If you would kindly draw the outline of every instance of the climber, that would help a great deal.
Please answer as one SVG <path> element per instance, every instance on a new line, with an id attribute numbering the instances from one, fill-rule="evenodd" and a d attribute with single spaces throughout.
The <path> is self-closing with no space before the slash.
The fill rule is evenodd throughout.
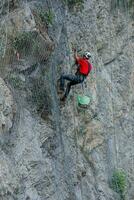
<path id="1" fill-rule="evenodd" d="M 64 95 L 60 100 L 64 102 L 65 102 L 66 99 L 70 91 L 72 85 L 75 85 L 83 82 L 88 75 L 92 69 L 92 65 L 89 61 L 90 56 L 91 58 L 91 53 L 89 52 L 85 52 L 83 56 L 84 57 L 80 57 L 77 53 L 77 50 L 75 49 L 73 49 L 74 53 L 74 56 L 75 62 L 77 66 L 77 70 L 75 74 L 75 75 L 70 74 L 66 75 L 61 75 L 60 80 L 60 89 L 63 93 L 64 92 L 64 88 L 65 80 L 66 80 L 70 81 L 67 83 L 67 87 Z"/>

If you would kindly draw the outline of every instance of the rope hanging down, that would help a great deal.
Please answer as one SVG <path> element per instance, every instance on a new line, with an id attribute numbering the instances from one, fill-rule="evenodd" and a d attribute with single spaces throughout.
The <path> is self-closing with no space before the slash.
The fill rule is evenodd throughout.
<path id="1" fill-rule="evenodd" d="M 78 121 L 78 125 L 77 122 L 75 114 L 78 116 L 78 112 L 75 100 L 73 97 L 73 118 L 74 124 L 73 122 L 74 126 L 74 139 L 76 147 L 76 162 L 75 160 L 76 166 L 76 173 L 79 173 L 79 169 L 78 168 L 79 164 L 79 160 L 81 160 L 80 155 L 78 143 L 78 133 L 80 132 L 80 128 L 79 119 Z M 71 53 L 70 51 L 69 42 L 67 28 L 68 27 L 67 24 L 67 6 L 66 4 L 65 19 L 66 28 L 66 32 L 67 46 L 66 44 L 69 54 L 69 63 L 70 67 L 72 66 L 71 61 Z M 83 190 L 81 182 L 79 184 L 80 188 L 80 192 L 81 200 L 83 195 Z M 74 92 L 73 91 L 73 96 L 75 96 Z M 77 185 L 78 187 L 78 183 L 77 181 Z M 67 0 L 66 1 L 67 3 Z"/>

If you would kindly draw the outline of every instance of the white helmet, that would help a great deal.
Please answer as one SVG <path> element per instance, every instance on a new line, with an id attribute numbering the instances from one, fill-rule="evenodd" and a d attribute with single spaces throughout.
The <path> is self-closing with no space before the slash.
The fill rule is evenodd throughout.
<path id="1" fill-rule="evenodd" d="M 88 60 L 91 56 L 91 53 L 89 52 L 85 52 L 84 55 Z"/>

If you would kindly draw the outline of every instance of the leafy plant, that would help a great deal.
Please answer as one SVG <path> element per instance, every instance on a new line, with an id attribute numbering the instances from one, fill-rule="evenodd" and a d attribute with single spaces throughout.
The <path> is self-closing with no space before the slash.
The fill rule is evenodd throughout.
<path id="1" fill-rule="evenodd" d="M 115 8 L 119 8 L 130 9 L 132 6 L 133 8 L 134 2 L 133 0 L 112 0 L 111 3 L 112 8 L 114 9 Z"/>
<path id="2" fill-rule="evenodd" d="M 46 17 L 46 21 L 48 25 L 51 24 L 52 26 L 54 16 L 53 12 L 50 10 L 48 10 L 45 15 Z"/>
<path id="3" fill-rule="evenodd" d="M 37 33 L 35 32 L 21 32 L 23 33 L 18 33 L 17 35 L 12 42 L 12 45 L 15 50 L 19 52 L 21 52 L 25 54 L 31 54 L 38 53 L 38 52 L 40 48 L 40 44 L 38 40 L 37 39 Z"/>
<path id="4" fill-rule="evenodd" d="M 81 6 L 84 2 L 84 0 L 64 0 L 65 3 L 70 7 L 72 7 L 76 5 Z"/>
<path id="5" fill-rule="evenodd" d="M 6 37 L 6 33 L 3 27 L 1 28 L 0 29 L 0 57 L 3 57 L 6 50 L 6 42 L 7 38 Z"/>
<path id="6" fill-rule="evenodd" d="M 48 11 L 44 11 L 44 9 L 43 8 L 39 8 L 37 11 L 37 13 L 41 19 L 41 21 L 47 24 L 48 25 L 52 25 L 53 24 L 54 16 L 54 12 L 53 14 L 52 10 L 49 9 Z"/>
<path id="7" fill-rule="evenodd" d="M 14 49 L 18 51 L 19 51 L 21 50 L 26 52 L 26 50 L 27 52 L 30 46 L 33 41 L 33 34 L 30 32 L 20 32 L 22 33 L 18 33 L 16 37 L 14 39 L 12 43 Z"/>
<path id="8" fill-rule="evenodd" d="M 4 56 L 3 55 L 3 51 L 4 47 L 2 39 L 0 37 L 0 57 Z"/>
<path id="9" fill-rule="evenodd" d="M 114 191 L 120 194 L 121 199 L 124 200 L 125 200 L 125 192 L 127 184 L 126 183 L 126 175 L 124 171 L 120 170 L 115 170 L 113 173 L 112 179 L 111 182 L 111 186 Z"/>
<path id="10" fill-rule="evenodd" d="M 49 96 L 47 92 L 46 88 L 44 84 L 45 84 L 44 82 L 44 78 L 42 77 L 38 77 L 40 78 L 36 79 L 32 82 L 31 93 L 32 94 L 29 100 L 32 101 L 33 105 L 35 105 L 38 112 L 42 111 L 43 108 L 47 109 L 49 115 L 50 111 L 50 101 Z"/>
<path id="11" fill-rule="evenodd" d="M 22 90 L 20 89 L 24 89 L 25 85 L 24 87 L 24 83 L 20 78 L 20 77 L 15 76 L 17 75 L 11 74 L 10 74 L 8 78 L 8 79 L 10 83 L 14 88 Z"/>

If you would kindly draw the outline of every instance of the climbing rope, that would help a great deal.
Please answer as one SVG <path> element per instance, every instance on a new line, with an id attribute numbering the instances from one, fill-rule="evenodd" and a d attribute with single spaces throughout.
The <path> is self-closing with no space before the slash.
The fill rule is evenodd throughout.
<path id="1" fill-rule="evenodd" d="M 77 153 L 76 162 L 76 170 L 78 173 L 78 168 L 77 170 L 78 163 L 80 159 L 79 156 L 80 158 L 79 148 L 80 148 L 78 144 L 78 135 L 80 132 L 80 123 L 78 119 L 76 122 L 76 119 L 75 113 L 78 113 L 76 115 L 79 115 L 78 110 L 76 106 L 76 103 L 73 97 L 73 109 L 74 117 L 73 115 L 74 123 L 74 128 L 75 132 L 74 130 L 75 134 L 76 146 Z M 82 183 L 80 180 L 80 183 L 81 193 L 83 197 L 83 192 Z M 85 117 L 86 112 L 87 111 L 83 110 L 84 114 Z M 95 76 L 96 74 L 96 67 L 95 69 Z M 73 91 L 73 96 L 75 96 L 74 93 Z M 68 44 L 70 43 L 68 42 L 67 42 Z M 96 91 L 96 86 L 95 89 Z M 69 41 L 68 39 L 67 41 Z M 66 26 L 67 28 L 67 25 Z M 69 50 L 69 47 L 68 48 Z M 71 67 L 71 64 L 70 65 Z"/>
<path id="2" fill-rule="evenodd" d="M 78 173 L 78 163 L 80 159 L 79 156 L 80 158 L 79 151 L 78 140 L 79 126 L 80 126 L 79 123 L 79 119 L 78 122 L 78 126 L 77 123 L 75 114 L 76 112 L 78 116 L 78 113 L 75 100 L 73 97 L 73 116 L 74 132 L 74 138 L 76 149 L 76 162 L 75 160 L 76 166 L 76 173 Z M 66 49 L 68 49 L 69 61 L 69 65 L 72 66 L 71 61 L 71 54 L 69 44 L 68 33 L 66 30 L 66 35 L 67 33 L 66 38 L 67 42 Z M 65 19 L 66 29 L 67 31 L 67 26 L 68 28 L 67 23 L 67 3 L 66 5 L 65 14 Z M 81 194 L 84 192 L 82 192 L 83 190 L 82 186 L 80 183 Z M 73 92 L 73 96 L 75 96 L 74 91 Z M 76 184 L 78 184 L 77 182 Z"/>

